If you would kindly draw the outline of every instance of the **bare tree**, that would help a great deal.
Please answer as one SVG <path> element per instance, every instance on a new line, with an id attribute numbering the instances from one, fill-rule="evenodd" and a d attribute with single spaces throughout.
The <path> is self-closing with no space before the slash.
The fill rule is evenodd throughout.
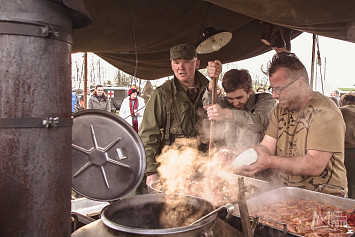
<path id="1" fill-rule="evenodd" d="M 94 85 L 98 84 L 96 80 L 95 70 L 95 66 L 93 60 L 91 60 L 90 65 L 90 75 L 89 73 L 91 81 L 93 85 Z"/>
<path id="2" fill-rule="evenodd" d="M 126 86 L 131 85 L 132 79 L 133 76 L 126 74 L 123 72 L 119 70 L 118 70 L 115 76 L 114 80 L 116 85 L 122 85 Z"/>

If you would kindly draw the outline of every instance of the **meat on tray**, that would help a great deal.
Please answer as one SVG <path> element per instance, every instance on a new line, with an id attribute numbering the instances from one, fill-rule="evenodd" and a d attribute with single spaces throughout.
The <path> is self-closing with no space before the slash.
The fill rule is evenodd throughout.
<path id="1" fill-rule="evenodd" d="M 318 202 L 300 199 L 292 199 L 285 201 L 281 201 L 277 203 L 267 204 L 263 205 L 259 210 L 250 212 L 250 215 L 255 217 L 257 216 L 262 217 L 286 224 L 289 231 L 308 237 L 329 236 L 334 237 L 351 236 L 349 235 L 355 231 L 355 213 L 354 209 L 348 210 L 337 208 L 331 205 Z M 270 225 L 274 227 L 281 228 L 275 222 L 267 221 L 261 218 L 260 222 Z"/>

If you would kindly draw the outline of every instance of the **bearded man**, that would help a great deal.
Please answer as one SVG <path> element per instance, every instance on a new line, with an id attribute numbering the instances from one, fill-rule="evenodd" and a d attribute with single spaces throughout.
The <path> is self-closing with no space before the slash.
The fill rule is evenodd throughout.
<path id="1" fill-rule="evenodd" d="M 222 81 L 222 86 L 226 94 L 221 94 L 217 99 L 215 105 L 209 105 L 211 98 L 212 79 L 203 98 L 203 102 L 208 115 L 208 119 L 218 121 L 215 127 L 216 142 L 219 146 L 240 147 L 254 145 L 260 143 L 264 135 L 264 133 L 268 125 L 271 114 L 277 102 L 273 99 L 271 94 L 266 92 L 255 94 L 252 88 L 252 80 L 248 71 L 244 69 L 232 69 L 224 74 Z M 210 78 L 218 78 L 222 70 L 222 63 L 217 60 L 208 62 L 207 73 Z"/>

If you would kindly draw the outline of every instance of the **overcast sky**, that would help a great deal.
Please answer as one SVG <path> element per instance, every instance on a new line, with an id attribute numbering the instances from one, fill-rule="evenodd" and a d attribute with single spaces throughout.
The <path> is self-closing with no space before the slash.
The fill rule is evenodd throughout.
<path id="1" fill-rule="evenodd" d="M 323 79 L 325 79 L 324 88 L 325 95 L 326 94 L 333 89 L 339 87 L 355 88 L 355 76 L 354 72 L 355 64 L 355 43 L 352 43 L 334 39 L 319 36 L 319 46 L 322 65 L 321 67 Z M 311 71 L 312 47 L 312 35 L 307 33 L 303 33 L 299 36 L 291 41 L 291 51 L 297 55 L 306 67 L 310 77 Z M 265 65 L 271 58 L 274 54 L 274 50 L 253 58 L 234 63 L 239 68 L 245 68 L 253 73 L 262 75 L 260 68 L 261 65 Z M 317 74 L 317 85 L 316 90 L 321 91 L 322 89 L 320 82 L 320 68 L 317 66 L 317 73 L 314 73 L 315 77 Z M 325 74 L 323 73 L 325 68 Z"/>

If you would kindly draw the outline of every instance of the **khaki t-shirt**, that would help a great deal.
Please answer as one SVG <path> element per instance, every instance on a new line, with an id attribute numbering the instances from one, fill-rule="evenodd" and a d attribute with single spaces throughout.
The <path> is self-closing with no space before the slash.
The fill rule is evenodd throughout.
<path id="1" fill-rule="evenodd" d="M 318 176 L 298 176 L 287 174 L 283 172 L 277 172 L 283 185 L 304 188 L 311 190 L 317 190 L 319 185 L 326 184 L 339 186 L 344 188 L 347 194 L 347 183 L 346 172 L 344 164 L 344 147 L 345 125 L 339 108 L 328 98 L 315 91 L 312 97 L 303 110 L 296 112 L 292 112 L 277 105 L 271 117 L 269 125 L 266 134 L 277 139 L 277 156 L 282 156 L 293 157 L 305 155 L 308 150 L 315 150 L 333 152 L 332 156 L 328 162 L 323 172 Z M 326 186 L 322 192 L 332 194 L 341 195 L 341 189 L 333 188 Z"/>

